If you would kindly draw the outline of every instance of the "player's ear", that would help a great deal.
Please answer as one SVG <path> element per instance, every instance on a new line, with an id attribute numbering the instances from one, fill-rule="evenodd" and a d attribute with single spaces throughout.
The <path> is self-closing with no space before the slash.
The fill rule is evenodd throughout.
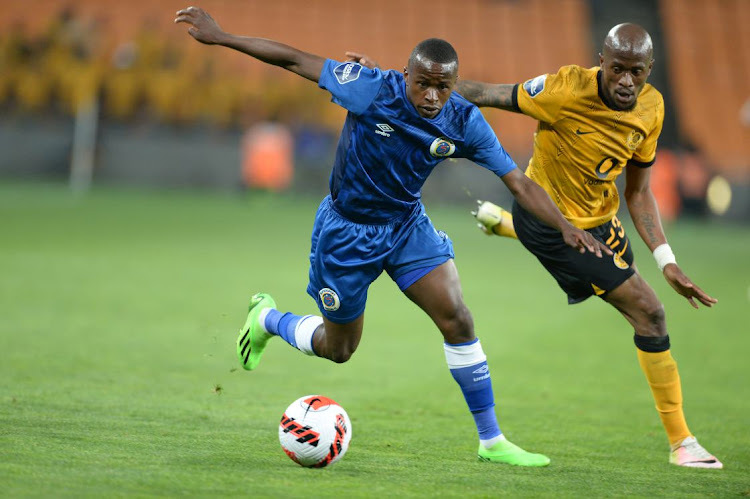
<path id="1" fill-rule="evenodd" d="M 600 67 L 604 68 L 603 67 L 604 63 L 604 57 L 600 52 L 599 54 L 599 59 Z"/>

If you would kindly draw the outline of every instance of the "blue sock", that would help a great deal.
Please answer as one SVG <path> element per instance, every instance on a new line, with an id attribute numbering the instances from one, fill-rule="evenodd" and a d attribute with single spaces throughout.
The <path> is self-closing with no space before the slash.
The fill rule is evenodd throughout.
<path id="1" fill-rule="evenodd" d="M 452 375 L 461 389 L 470 411 L 475 421 L 480 440 L 487 440 L 497 437 L 502 434 L 498 424 L 494 409 L 494 397 L 489 369 L 480 342 L 476 340 L 470 343 L 453 345 L 445 344 L 446 359 Z"/>
<path id="2" fill-rule="evenodd" d="M 265 328 L 269 333 L 278 335 L 293 347 L 297 348 L 295 334 L 295 330 L 297 325 L 303 317 L 288 312 L 282 313 L 275 309 L 270 309 L 265 318 Z"/>

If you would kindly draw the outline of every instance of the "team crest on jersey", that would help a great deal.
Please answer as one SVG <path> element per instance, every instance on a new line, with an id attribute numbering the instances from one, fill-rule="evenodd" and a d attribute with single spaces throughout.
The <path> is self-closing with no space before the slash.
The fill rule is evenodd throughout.
<path id="1" fill-rule="evenodd" d="M 430 147 L 430 154 L 434 157 L 441 158 L 451 156 L 455 151 L 455 146 L 454 142 L 447 138 L 443 137 L 435 138 Z"/>
<path id="2" fill-rule="evenodd" d="M 330 311 L 334 311 L 339 309 L 340 305 L 340 301 L 338 296 L 336 292 L 329 288 L 324 288 L 319 291 L 319 296 L 322 304 L 325 310 Z"/>
<path id="3" fill-rule="evenodd" d="M 631 151 L 635 151 L 645 138 L 643 134 L 633 129 L 629 135 L 627 141 L 627 146 Z"/>
<path id="4" fill-rule="evenodd" d="M 336 78 L 340 84 L 344 84 L 349 83 L 358 79 L 360 75 L 362 68 L 360 64 L 350 62 L 340 64 L 333 69 Z"/>
<path id="5" fill-rule="evenodd" d="M 617 252 L 614 252 L 613 256 L 613 260 L 616 267 L 623 270 L 629 268 L 629 266 L 621 257 Z"/>
<path id="6" fill-rule="evenodd" d="M 547 75 L 545 74 L 529 80 L 523 84 L 524 88 L 530 97 L 534 97 L 543 91 L 545 84 Z"/>

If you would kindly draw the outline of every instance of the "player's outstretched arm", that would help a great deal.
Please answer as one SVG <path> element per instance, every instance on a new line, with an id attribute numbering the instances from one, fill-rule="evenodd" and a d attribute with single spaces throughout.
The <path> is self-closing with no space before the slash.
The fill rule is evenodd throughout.
<path id="1" fill-rule="evenodd" d="M 718 301 L 711 297 L 687 277 L 676 263 L 675 258 L 667 242 L 661 222 L 657 203 L 650 188 L 650 168 L 643 168 L 630 163 L 626 168 L 626 180 L 625 197 L 627 205 L 635 226 L 642 239 L 653 253 L 666 280 L 675 291 L 686 298 L 693 308 L 699 308 L 696 300 L 709 308 Z"/>
<path id="2" fill-rule="evenodd" d="M 318 81 L 326 60 L 318 56 L 301 51 L 297 49 L 275 41 L 261 38 L 239 36 L 226 33 L 210 15 L 202 9 L 197 7 L 188 7 L 177 12 L 174 22 L 190 24 L 188 33 L 199 42 L 211 45 L 215 44 L 225 46 L 247 54 L 266 63 L 281 67 L 313 81 Z"/>
<path id="3" fill-rule="evenodd" d="M 565 243 L 583 253 L 587 251 L 595 253 L 598 257 L 602 257 L 602 252 L 612 255 L 611 249 L 596 239 L 589 233 L 574 226 L 566 220 L 545 191 L 537 184 L 524 175 L 519 169 L 515 169 L 501 178 L 522 207 L 533 214 L 543 222 L 561 232 L 563 236 Z"/>
<path id="4" fill-rule="evenodd" d="M 493 107 L 508 111 L 517 112 L 522 112 L 513 103 L 513 84 L 491 84 L 482 82 L 467 80 L 458 80 L 455 90 L 470 102 L 479 107 Z"/>

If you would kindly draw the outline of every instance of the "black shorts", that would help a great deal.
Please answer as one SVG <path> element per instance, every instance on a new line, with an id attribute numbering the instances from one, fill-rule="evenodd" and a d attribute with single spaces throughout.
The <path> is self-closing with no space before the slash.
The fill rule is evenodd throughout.
<path id="1" fill-rule="evenodd" d="M 567 294 L 569 304 L 578 303 L 593 295 L 604 297 L 634 274 L 632 266 L 634 258 L 629 240 L 619 220 L 615 217 L 609 222 L 588 230 L 595 238 L 608 245 L 615 255 L 609 256 L 605 254 L 600 258 L 589 252 L 582 254 L 565 243 L 560 232 L 541 222 L 533 215 L 514 202 L 512 210 L 514 227 L 520 241 L 530 252 L 534 254 Z"/>

